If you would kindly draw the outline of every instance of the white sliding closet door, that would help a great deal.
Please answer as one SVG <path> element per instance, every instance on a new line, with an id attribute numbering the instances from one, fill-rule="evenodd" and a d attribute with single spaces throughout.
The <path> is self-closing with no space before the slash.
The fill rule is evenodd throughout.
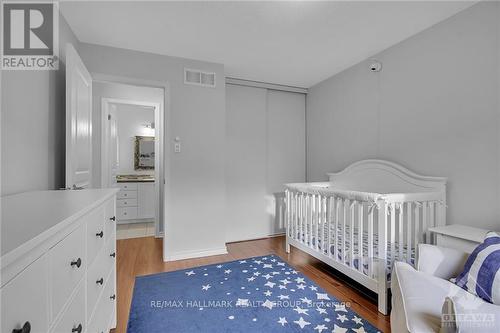
<path id="1" fill-rule="evenodd" d="M 305 95 L 271 90 L 261 88 L 226 85 L 226 190 L 227 214 L 226 241 L 236 241 L 264 237 L 284 231 L 284 222 L 282 218 L 283 200 L 283 183 L 305 181 Z"/>
<path id="2" fill-rule="evenodd" d="M 267 89 L 227 85 L 226 90 L 226 198 L 227 215 L 226 241 L 235 241 L 260 237 L 270 231 L 267 225 L 266 196 L 267 189 L 266 182 L 267 167 L 266 162 L 266 97 Z"/>
<path id="3" fill-rule="evenodd" d="M 267 97 L 267 132 L 268 136 L 267 163 L 267 187 L 268 195 L 272 195 L 274 200 L 274 215 L 269 216 L 270 221 L 271 233 L 279 233 L 285 231 L 284 210 L 284 189 L 283 184 L 293 182 L 304 182 L 306 175 L 305 138 L 305 94 L 269 90 Z"/>

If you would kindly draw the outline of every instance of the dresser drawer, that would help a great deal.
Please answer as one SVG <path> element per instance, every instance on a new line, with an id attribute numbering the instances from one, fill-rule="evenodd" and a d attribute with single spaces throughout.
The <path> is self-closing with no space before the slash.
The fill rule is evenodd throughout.
<path id="1" fill-rule="evenodd" d="M 137 198 L 137 190 L 132 191 L 126 190 L 127 191 L 123 190 L 125 191 L 119 191 L 117 195 L 117 199 L 133 199 Z"/>
<path id="2" fill-rule="evenodd" d="M 119 186 L 121 190 L 137 190 L 137 183 L 118 183 L 118 187 Z"/>
<path id="3" fill-rule="evenodd" d="M 49 327 L 48 303 L 48 275 L 47 268 L 48 266 L 47 257 L 44 255 L 30 265 L 15 278 L 4 286 L 0 291 L 1 311 L 0 332 L 10 333 L 15 329 L 20 329 L 27 321 L 31 326 L 31 332 L 47 332 Z"/>
<path id="4" fill-rule="evenodd" d="M 110 327 L 109 327 L 112 317 L 114 313 L 116 301 L 115 288 L 114 284 L 115 282 L 115 271 L 114 268 L 107 280 L 102 293 L 96 305 L 95 310 L 89 322 L 88 332 L 98 332 L 96 333 L 105 332 L 109 332 Z"/>
<path id="5" fill-rule="evenodd" d="M 108 279 L 108 283 L 107 287 L 102 295 L 103 302 L 102 307 L 105 313 L 105 325 L 104 332 L 109 332 L 109 330 L 116 327 L 116 318 L 114 318 L 116 314 L 117 295 L 116 292 L 116 269 L 114 266 Z"/>
<path id="6" fill-rule="evenodd" d="M 116 263 L 116 239 L 111 240 L 111 238 L 106 245 L 105 249 L 108 260 L 108 265 L 114 267 Z"/>
<path id="7" fill-rule="evenodd" d="M 108 240 L 115 239 L 116 237 L 116 222 L 115 201 L 113 200 L 108 202 L 107 201 L 105 210 L 106 212 L 106 216 L 104 224 L 104 236 L 106 242 L 108 242 Z"/>
<path id="8" fill-rule="evenodd" d="M 73 329 L 77 329 L 81 324 L 82 328 L 82 332 L 85 332 L 86 327 L 85 306 L 85 283 L 82 281 L 78 287 L 77 291 L 66 310 L 58 321 L 55 325 L 51 333 L 62 333 L 66 332 L 71 333 Z"/>
<path id="9" fill-rule="evenodd" d="M 104 227 L 105 220 L 107 220 L 105 217 L 105 207 L 101 206 L 91 213 L 85 218 L 87 222 L 87 235 L 86 239 L 87 247 L 87 258 L 88 266 L 92 264 L 96 257 L 98 252 L 101 250 L 104 245 L 105 241 L 104 232 L 105 232 Z"/>
<path id="10" fill-rule="evenodd" d="M 137 219 L 137 207 L 119 207 L 121 208 L 117 208 L 117 218 L 118 220 L 122 220 Z"/>
<path id="11" fill-rule="evenodd" d="M 128 206 L 136 207 L 138 204 L 138 200 L 135 198 L 131 199 L 121 199 L 117 200 L 117 207 L 130 207 Z"/>
<path id="12" fill-rule="evenodd" d="M 105 207 L 106 221 L 115 221 L 115 217 L 116 213 L 115 208 L 116 207 L 115 200 L 109 200 L 109 201 L 105 203 Z"/>
<path id="13" fill-rule="evenodd" d="M 88 271 L 87 278 L 87 312 L 90 317 L 94 309 L 99 296 L 104 289 L 105 283 L 114 264 L 116 260 L 111 260 L 107 249 L 103 248 L 99 253 L 95 261 L 92 265 Z"/>
<path id="14" fill-rule="evenodd" d="M 48 252 L 50 291 L 52 298 L 52 319 L 58 314 L 80 280 L 83 278 L 87 264 L 85 254 L 85 225 L 82 225 L 74 231 L 55 246 Z"/>

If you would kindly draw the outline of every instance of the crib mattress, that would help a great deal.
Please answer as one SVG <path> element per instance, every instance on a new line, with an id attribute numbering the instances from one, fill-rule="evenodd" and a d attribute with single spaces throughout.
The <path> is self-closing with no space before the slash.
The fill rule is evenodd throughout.
<path id="1" fill-rule="evenodd" d="M 380 260 L 378 257 L 378 235 L 374 233 L 373 246 L 373 257 L 368 256 L 368 233 L 364 230 L 362 239 L 363 245 L 362 256 L 358 252 L 359 233 L 356 227 L 353 231 L 354 244 L 353 257 L 351 261 L 351 242 L 349 226 L 346 226 L 346 233 L 342 232 L 342 228 L 340 225 L 337 232 L 336 244 L 330 244 L 330 252 L 332 256 L 335 255 L 335 250 L 337 246 L 337 260 L 350 267 L 352 266 L 359 271 L 359 265 L 362 264 L 362 273 L 373 278 L 377 278 L 378 274 L 378 263 Z M 408 248 L 405 244 L 402 249 L 401 253 L 402 257 L 400 257 L 399 243 L 394 243 L 394 253 L 392 252 L 393 244 L 388 241 L 387 246 L 386 273 L 388 282 L 390 281 L 393 261 L 406 261 L 413 265 L 415 262 L 415 247 Z M 316 247 L 316 237 L 312 237 L 312 245 L 310 239 L 305 239 L 304 233 L 297 233 L 296 239 L 309 246 Z M 320 234 L 318 241 L 318 251 L 327 255 L 326 245 L 322 241 Z M 334 236 L 334 226 L 330 231 L 332 236 L 330 240 L 335 240 Z M 327 235 L 325 231 L 325 240 Z"/>

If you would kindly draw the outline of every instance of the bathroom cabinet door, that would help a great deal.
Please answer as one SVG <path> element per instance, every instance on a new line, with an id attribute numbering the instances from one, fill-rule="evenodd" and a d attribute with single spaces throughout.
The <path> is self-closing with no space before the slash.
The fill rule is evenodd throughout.
<path id="1" fill-rule="evenodd" d="M 138 218 L 142 219 L 145 218 L 155 218 L 155 193 L 154 189 L 155 183 L 138 183 Z"/>

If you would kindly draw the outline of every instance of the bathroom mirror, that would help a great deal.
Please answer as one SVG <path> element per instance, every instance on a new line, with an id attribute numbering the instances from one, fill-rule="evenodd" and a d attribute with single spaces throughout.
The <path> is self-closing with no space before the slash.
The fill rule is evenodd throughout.
<path id="1" fill-rule="evenodd" d="M 136 170 L 149 170 L 154 169 L 155 161 L 155 153 L 154 149 L 155 143 L 155 137 L 137 136 L 135 137 L 134 168 Z"/>

